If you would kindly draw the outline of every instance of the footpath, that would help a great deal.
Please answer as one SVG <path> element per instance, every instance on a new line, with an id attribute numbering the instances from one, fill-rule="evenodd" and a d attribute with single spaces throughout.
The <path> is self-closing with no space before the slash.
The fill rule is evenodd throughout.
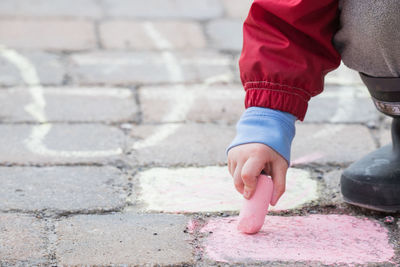
<path id="1" fill-rule="evenodd" d="M 381 214 L 346 205 L 340 195 L 339 184 L 341 172 L 351 163 L 371 151 L 390 142 L 390 121 L 376 111 L 367 91 L 357 74 L 343 66 L 328 75 L 324 92 L 311 101 L 306 121 L 296 123 L 296 137 L 293 145 L 292 162 L 287 179 L 287 191 L 279 204 L 271 210 L 260 233 L 250 236 L 239 234 L 235 229 L 242 198 L 235 190 L 227 169 L 225 149 L 235 134 L 235 124 L 243 111 L 244 93 L 239 80 L 237 63 L 242 43 L 241 27 L 250 4 L 248 0 L 42 0 L 0 0 L 0 266 L 339 266 L 399 266 L 399 214 Z"/>

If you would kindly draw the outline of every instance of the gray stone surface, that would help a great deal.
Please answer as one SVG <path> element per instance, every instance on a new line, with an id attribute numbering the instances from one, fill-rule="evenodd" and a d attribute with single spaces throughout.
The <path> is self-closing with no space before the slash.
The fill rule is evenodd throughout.
<path id="1" fill-rule="evenodd" d="M 0 131 L 4 137 L 0 139 L 0 162 L 15 163 L 36 163 L 40 164 L 59 163 L 93 163 L 111 161 L 121 157 L 120 150 L 124 148 L 125 137 L 122 131 L 115 127 L 98 124 L 54 124 L 44 139 L 42 147 L 38 142 L 29 143 L 29 137 L 34 125 L 14 125 L 0 124 Z M 43 128 L 36 128 L 38 136 Z"/>
<path id="2" fill-rule="evenodd" d="M 197 202 L 186 216 L 162 212 L 173 208 L 150 208 L 151 200 L 158 200 L 151 193 L 155 184 L 135 174 L 149 172 L 151 177 L 158 177 L 160 192 L 176 192 L 174 211 L 179 211 L 181 203 L 195 201 L 191 193 L 204 189 L 210 195 L 219 195 L 218 188 L 212 188 L 213 182 L 200 186 L 189 181 L 205 175 L 209 181 L 221 174 L 230 181 L 228 190 L 234 190 L 227 170 L 225 150 L 235 135 L 235 124 L 243 112 L 245 94 L 240 81 L 238 64 L 242 41 L 242 26 L 253 0 L 0 0 L 0 47 L 0 81 L 0 235 L 0 266 L 209 266 L 224 265 L 257 266 L 264 264 L 275 266 L 319 266 L 324 263 L 313 261 L 282 262 L 279 254 L 270 263 L 257 260 L 260 250 L 234 261 L 233 256 L 224 264 L 206 255 L 201 239 L 214 234 L 197 232 L 212 221 L 208 215 L 198 210 L 208 204 Z M 297 122 L 297 132 L 292 149 L 292 162 L 299 172 L 298 179 L 306 169 L 318 185 L 318 199 L 299 209 L 285 211 L 285 216 L 316 214 L 323 220 L 329 212 L 366 217 L 378 223 L 376 215 L 349 208 L 342 201 L 339 188 L 340 172 L 348 165 L 383 144 L 390 142 L 390 120 L 377 113 L 358 74 L 343 65 L 327 75 L 324 92 L 311 100 L 305 122 Z M 396 225 L 379 229 L 384 247 L 389 237 L 392 246 L 399 240 Z M 177 179 L 184 178 L 187 191 L 179 190 L 176 183 L 165 184 L 164 176 L 169 173 Z M 212 217 L 218 220 L 231 214 L 214 207 Z M 40 81 L 34 95 L 25 80 L 36 81 L 35 70 Z M 400 263 L 397 249 L 392 265 Z M 154 213 L 136 214 L 148 208 Z M 383 264 L 369 262 L 364 265 L 379 266 Z M 296 237 L 288 223 L 289 235 Z M 329 251 L 329 247 L 322 244 L 321 250 Z M 292 184 L 288 178 L 287 194 Z M 335 267 L 344 263 L 332 262 Z"/>
<path id="3" fill-rule="evenodd" d="M 239 18 L 243 20 L 244 20 L 247 15 L 248 15 L 250 7 L 253 1 L 251 0 L 222 0 L 226 13 L 227 17 Z"/>
<path id="4" fill-rule="evenodd" d="M 368 95 L 368 91 L 364 86 L 361 79 L 359 75 L 356 71 L 350 69 L 343 64 L 341 64 L 337 69 L 328 73 L 325 77 L 325 86 L 349 86 L 358 88 L 361 87 L 365 88 L 365 94 Z M 235 71 L 234 76 L 237 82 L 240 82 L 239 64 L 235 64 L 239 61 L 240 52 L 238 51 L 236 56 L 234 62 Z M 325 94 L 324 92 L 321 94 Z M 316 96 L 317 98 L 320 96 Z"/>
<path id="5" fill-rule="evenodd" d="M 46 252 L 46 241 L 45 226 L 43 222 L 35 218 L 36 217 L 20 214 L 0 214 L 0 266 L 35 266 L 46 263 L 48 256 Z"/>
<path id="6" fill-rule="evenodd" d="M 86 49 L 95 48 L 96 44 L 94 28 L 94 24 L 90 22 L 82 20 L 61 20 L 57 19 L 39 20 L 31 20 L 25 19 L 23 20 L 17 19 L 7 20 L 5 19 L 1 21 L 2 26 L 0 29 L 0 38 L 2 44 L 11 48 L 28 49 L 60 50 L 67 51 L 85 50 Z M 38 32 L 40 32 L 40 39 L 38 36 Z"/>
<path id="7" fill-rule="evenodd" d="M 0 17 L 24 17 L 22 18 L 30 17 L 44 17 L 69 18 L 73 17 L 98 18 L 102 15 L 102 11 L 96 0 L 26 0 L 2 0 L 0 3 Z"/>
<path id="8" fill-rule="evenodd" d="M 381 146 L 382 146 L 393 143 L 392 142 L 391 133 L 391 125 L 392 121 L 391 117 L 383 115 L 383 121 L 381 126 L 378 131 L 378 138 L 380 145 Z"/>
<path id="9" fill-rule="evenodd" d="M 114 85 L 145 84 L 154 84 L 172 82 L 202 82 L 208 78 L 220 75 L 230 74 L 230 68 L 231 60 L 229 56 L 224 55 L 209 51 L 202 51 L 194 53 L 190 52 L 185 52 L 173 53 L 163 56 L 158 53 L 148 52 L 143 51 L 141 52 L 94 52 L 72 55 L 70 70 L 75 82 L 82 85 L 93 84 L 110 84 Z"/>
<path id="10" fill-rule="evenodd" d="M 194 0 L 147 0 L 145 5 L 142 1 L 119 0 L 102 0 L 105 15 L 110 17 L 143 19 L 176 18 L 186 19 L 205 20 L 221 16 L 223 13 L 223 7 L 220 1 L 210 0 L 204 0 L 200 1 Z"/>
<path id="11" fill-rule="evenodd" d="M 0 182 L 2 186 L 0 188 L 0 210 L 44 211 L 67 212 L 75 212 L 79 211 L 83 212 L 94 211 L 114 210 L 124 206 L 128 191 L 127 179 L 123 173 L 117 169 L 113 167 L 77 166 L 69 167 L 56 167 L 0 167 Z"/>
<path id="12" fill-rule="evenodd" d="M 58 238 L 58 244 L 56 256 L 58 264 L 63 265 L 87 265 L 94 266 L 115 265 L 163 265 L 179 265 L 192 263 L 192 249 L 189 243 L 191 237 L 183 232 L 189 219 L 181 215 L 143 214 L 126 213 L 128 214 L 121 214 L 77 216 L 60 221 L 56 226 L 56 231 Z"/>
<path id="13" fill-rule="evenodd" d="M 340 187 L 340 181 L 341 175 L 344 169 L 337 168 L 337 169 L 328 172 L 323 174 L 322 176 L 322 180 L 324 185 L 322 188 L 321 192 L 319 193 L 321 200 L 319 204 L 324 205 L 338 205 L 342 203 L 343 203 L 343 198 L 341 194 Z"/>
<path id="14" fill-rule="evenodd" d="M 361 85 L 363 84 L 361 79 L 357 71 L 352 70 L 342 63 L 337 69 L 331 72 L 327 75 L 326 74 L 325 80 L 326 84 L 339 85 Z"/>
<path id="15" fill-rule="evenodd" d="M 346 86 L 339 86 L 327 85 L 321 94 L 311 99 L 309 103 L 309 107 L 304 122 L 320 122 L 343 123 L 372 123 L 376 125 L 379 119 L 379 113 L 376 109 L 365 87 L 348 85 Z"/>
<path id="16" fill-rule="evenodd" d="M 48 121 L 53 122 L 109 122 L 132 121 L 137 121 L 138 108 L 132 91 L 127 88 L 94 88 L 63 87 L 49 88 L 47 87 L 43 89 L 43 95 L 46 101 L 45 112 Z M 35 118 L 24 108 L 34 100 L 28 88 L 13 88 L 0 90 L 0 122 L 36 122 Z"/>
<path id="17" fill-rule="evenodd" d="M 336 125 L 328 124 L 312 124 L 296 123 L 296 135 L 292 147 L 292 154 L 291 159 L 298 162 L 300 159 L 305 163 L 317 163 L 324 164 L 329 163 L 344 164 L 346 165 L 360 158 L 375 149 L 375 145 L 372 136 L 367 127 L 358 125 L 350 125 L 340 124 Z"/>
<path id="18" fill-rule="evenodd" d="M 227 147 L 232 140 L 235 134 L 235 130 L 233 126 L 229 126 L 210 124 L 198 124 L 189 123 L 185 124 L 179 124 L 177 129 L 164 139 L 154 145 L 134 150 L 132 154 L 140 165 L 149 165 L 166 166 L 177 165 L 184 166 L 188 165 L 201 166 L 218 165 L 226 163 L 226 156 L 225 151 Z M 145 140 L 155 133 L 159 133 L 166 130 L 160 127 L 170 127 L 171 124 L 164 126 L 143 125 L 135 128 L 131 131 L 132 141 L 130 142 L 134 143 L 140 140 Z"/>
<path id="19" fill-rule="evenodd" d="M 207 24 L 207 33 L 211 40 L 211 45 L 218 49 L 224 50 L 228 50 L 241 51 L 242 47 L 243 40 L 242 33 L 243 22 L 239 19 L 220 19 L 218 20 L 213 20 Z"/>
<path id="20" fill-rule="evenodd" d="M 185 121 L 226 123 L 235 124 L 244 110 L 244 97 L 245 93 L 241 85 L 234 84 L 229 85 L 213 85 L 205 87 L 201 85 L 187 86 L 180 88 L 169 86 L 141 87 L 139 93 L 142 110 L 143 123 L 168 122 L 180 122 Z M 187 112 L 175 112 L 179 115 L 171 116 L 174 110 L 183 110 L 179 107 L 188 105 Z"/>
<path id="21" fill-rule="evenodd" d="M 37 51 L 33 52 L 25 52 L 19 51 L 17 52 L 32 63 L 36 69 L 37 74 L 40 80 L 41 84 L 46 85 L 57 85 L 62 83 L 66 72 L 65 68 L 62 63 L 62 57 L 58 55 L 44 52 Z M 22 80 L 21 72 L 19 69 L 0 54 L 0 86 L 8 86 L 25 85 L 23 78 Z"/>
<path id="22" fill-rule="evenodd" d="M 164 48 L 175 49 L 194 49 L 205 48 L 206 44 L 206 40 L 200 24 L 198 23 L 178 21 L 167 21 L 141 22 L 122 20 L 113 20 L 109 21 L 106 21 L 100 24 L 100 33 L 102 45 L 107 49 L 135 49 L 148 50 Z M 168 42 L 167 48 L 159 39 L 159 42 L 155 42 L 153 37 L 147 27 L 154 27 L 161 37 Z"/>

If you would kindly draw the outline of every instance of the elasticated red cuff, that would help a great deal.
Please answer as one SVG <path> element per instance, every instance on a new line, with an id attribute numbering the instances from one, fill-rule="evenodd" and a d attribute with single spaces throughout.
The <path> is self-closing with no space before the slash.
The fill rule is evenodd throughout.
<path id="1" fill-rule="evenodd" d="M 308 107 L 308 100 L 304 99 L 302 96 L 284 91 L 270 89 L 250 88 L 246 90 L 245 106 L 246 108 L 253 107 L 263 107 L 290 113 L 295 116 L 301 121 L 303 121 Z"/>

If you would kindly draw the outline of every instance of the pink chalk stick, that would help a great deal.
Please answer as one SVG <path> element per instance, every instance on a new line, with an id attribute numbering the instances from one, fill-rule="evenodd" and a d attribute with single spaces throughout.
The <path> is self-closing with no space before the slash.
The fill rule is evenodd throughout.
<path id="1" fill-rule="evenodd" d="M 268 208 L 272 197 L 273 187 L 273 183 L 272 179 L 268 176 L 264 175 L 260 175 L 258 178 L 256 190 L 252 197 L 248 200 L 244 199 L 243 205 L 239 217 L 239 222 L 237 228 L 240 231 L 247 234 L 255 234 L 260 230 L 264 223 L 265 217 L 268 212 Z"/>

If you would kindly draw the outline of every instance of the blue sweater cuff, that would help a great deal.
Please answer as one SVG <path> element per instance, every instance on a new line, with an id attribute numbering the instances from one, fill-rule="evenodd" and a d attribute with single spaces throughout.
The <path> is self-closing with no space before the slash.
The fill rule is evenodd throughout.
<path id="1" fill-rule="evenodd" d="M 269 146 L 285 158 L 290 166 L 290 158 L 291 144 L 295 134 L 295 125 L 296 117 L 289 113 L 271 109 L 258 107 L 249 107 L 243 114 L 236 126 L 237 131 L 236 136 L 228 148 L 227 152 L 232 148 L 236 146 L 248 143 L 261 143 Z"/>

